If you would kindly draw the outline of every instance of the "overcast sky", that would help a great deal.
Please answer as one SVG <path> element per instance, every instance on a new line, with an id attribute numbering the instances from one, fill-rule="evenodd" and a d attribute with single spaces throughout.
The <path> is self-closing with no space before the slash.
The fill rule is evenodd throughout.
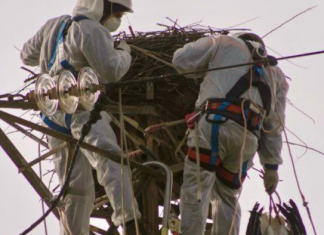
<path id="1" fill-rule="evenodd" d="M 264 39 L 270 53 L 278 57 L 324 50 L 324 1 L 284 0 L 280 1 L 240 0 L 139 0 L 133 2 L 135 14 L 129 14 L 128 18 L 135 31 L 165 30 L 156 23 L 172 24 L 166 17 L 177 20 L 182 27 L 199 21 L 203 25 L 208 25 L 220 28 L 226 28 L 257 18 L 238 27 L 242 28 L 249 28 L 261 36 L 266 34 L 297 14 L 311 7 L 318 5 L 314 9 L 305 13 L 268 35 Z M 28 76 L 27 72 L 20 69 L 22 65 L 19 56 L 19 50 L 26 41 L 50 18 L 63 14 L 71 14 L 77 0 L 0 0 L 0 27 L 1 33 L 0 54 L 0 64 L 2 81 L 0 88 L 0 95 L 13 91 L 23 86 L 23 80 Z M 324 113 L 323 96 L 324 78 L 323 74 L 324 54 L 286 61 L 280 61 L 279 65 L 289 78 L 290 89 L 287 96 L 294 106 L 288 104 L 286 126 L 293 134 L 288 133 L 289 141 L 302 145 L 306 144 L 311 148 L 324 152 L 324 140 L 322 134 L 324 130 Z M 42 215 L 40 199 L 6 154 L 0 149 L 0 234 L 9 235 L 15 235 L 21 233 Z M 302 192 L 307 200 L 318 235 L 324 234 L 323 214 L 324 204 L 323 176 L 324 156 L 314 151 L 295 146 L 291 146 L 293 158 L 299 179 Z M 286 145 L 282 153 L 284 164 L 279 170 L 281 182 L 277 189 L 282 201 L 294 200 L 298 206 L 309 234 L 313 234 L 306 210 L 302 205 L 301 198 L 292 169 L 292 165 Z M 242 195 L 240 199 L 242 210 L 242 217 L 241 234 L 244 235 L 250 210 L 256 201 L 267 208 L 269 199 L 264 191 L 262 181 L 254 170 L 249 172 L 250 178 L 245 181 Z M 28 162 L 37 157 L 38 151 L 37 145 L 21 135 L 9 134 L 10 139 L 14 142 Z M 49 216 L 47 225 L 50 235 L 58 234 L 58 222 L 54 216 Z M 44 226 L 40 225 L 29 234 L 33 235 L 44 235 Z M 7 132 L 12 132 L 12 128 L 7 129 L 7 125 L 0 121 L 0 127 Z M 124 19 L 121 29 L 127 31 L 128 21 Z M 52 165 L 48 164 L 43 167 L 43 172 L 52 169 Z M 260 168 L 256 157 L 256 167 Z M 33 168 L 38 172 L 38 167 Z"/>

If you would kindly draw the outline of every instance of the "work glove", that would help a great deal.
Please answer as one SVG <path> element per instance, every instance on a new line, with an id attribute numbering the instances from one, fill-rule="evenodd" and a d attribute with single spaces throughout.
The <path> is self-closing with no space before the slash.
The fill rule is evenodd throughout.
<path id="1" fill-rule="evenodd" d="M 119 49 L 123 50 L 128 53 L 131 54 L 131 49 L 129 45 L 127 44 L 125 40 L 121 40 L 118 46 L 117 45 L 117 49 Z"/>
<path id="2" fill-rule="evenodd" d="M 279 178 L 278 172 L 277 170 L 269 169 L 265 169 L 264 178 L 264 182 L 265 190 L 270 196 L 274 191 L 275 193 L 276 188 L 278 184 Z"/>

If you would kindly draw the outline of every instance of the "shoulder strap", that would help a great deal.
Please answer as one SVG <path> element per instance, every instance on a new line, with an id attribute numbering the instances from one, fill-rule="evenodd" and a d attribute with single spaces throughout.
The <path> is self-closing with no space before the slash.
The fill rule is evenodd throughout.
<path id="1" fill-rule="evenodd" d="M 70 19 L 65 19 L 61 24 L 56 40 L 56 41 L 53 48 L 52 52 L 52 56 L 50 61 L 48 65 L 48 66 L 49 71 L 52 67 L 55 61 L 56 57 L 56 53 L 58 45 L 63 39 L 64 32 L 66 32 L 66 27 L 69 26 L 70 26 L 72 20 L 69 18 Z"/>
<path id="2" fill-rule="evenodd" d="M 260 94 L 263 106 L 263 110 L 265 108 L 267 116 L 269 114 L 271 107 L 271 91 L 269 86 L 265 82 L 262 76 L 263 76 L 263 70 L 261 66 L 255 65 L 254 65 L 252 69 L 252 86 L 253 86 L 257 87 Z M 246 74 L 242 76 L 226 95 L 226 98 L 239 98 L 243 93 L 249 89 L 251 80 L 250 82 L 251 71 L 249 70 Z M 252 54 L 254 49 L 252 45 L 247 41 L 242 39 L 248 48 L 251 54 Z M 256 60 L 260 60 L 257 58 L 252 57 L 254 58 L 251 59 Z"/>
<path id="3" fill-rule="evenodd" d="M 79 15 L 72 18 L 73 19 L 69 18 L 62 21 L 64 22 L 62 22 L 57 36 L 55 44 L 52 51 L 52 56 L 48 66 L 49 71 L 52 67 L 55 61 L 57 52 L 57 48 L 59 44 L 59 43 L 63 42 L 65 36 L 67 35 L 69 27 L 70 27 L 73 21 L 80 21 L 85 19 L 89 19 L 88 17 L 81 15 Z M 64 61 L 61 63 L 64 68 L 69 69 L 74 68 L 68 64 L 67 61 Z"/>
<path id="4" fill-rule="evenodd" d="M 262 103 L 267 115 L 269 114 L 271 106 L 271 91 L 269 86 L 263 80 L 261 73 L 259 72 L 254 68 L 253 67 L 252 76 L 252 86 L 253 86 L 257 87 L 261 97 Z M 250 85 L 250 77 L 251 75 L 249 70 L 245 75 L 242 76 L 226 95 L 226 98 L 239 98 L 243 93 L 249 89 Z"/>

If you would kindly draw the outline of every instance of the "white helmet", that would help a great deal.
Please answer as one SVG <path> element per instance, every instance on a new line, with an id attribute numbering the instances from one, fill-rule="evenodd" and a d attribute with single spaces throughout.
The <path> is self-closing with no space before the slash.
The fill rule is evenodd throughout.
<path id="1" fill-rule="evenodd" d="M 116 3 L 126 7 L 129 9 L 129 12 L 133 13 L 132 4 L 132 0 L 107 0 L 112 3 Z"/>

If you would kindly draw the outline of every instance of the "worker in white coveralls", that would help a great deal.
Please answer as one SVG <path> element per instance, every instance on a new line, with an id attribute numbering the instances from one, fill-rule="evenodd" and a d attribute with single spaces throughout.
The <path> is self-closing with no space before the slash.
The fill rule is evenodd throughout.
<path id="1" fill-rule="evenodd" d="M 21 58 L 24 64 L 31 66 L 39 66 L 42 73 L 47 72 L 52 76 L 57 75 L 64 69 L 68 69 L 74 73 L 76 73 L 86 66 L 90 66 L 95 72 L 101 84 L 118 81 L 129 69 L 131 62 L 130 47 L 123 41 L 115 48 L 111 33 L 118 29 L 124 12 L 133 12 L 131 0 L 79 0 L 73 11 L 72 17 L 65 15 L 51 19 L 30 39 L 25 43 L 21 52 Z M 97 154 L 81 148 L 74 165 L 67 193 L 64 199 L 61 217 L 61 234 L 89 235 L 89 222 L 95 197 L 92 167 L 96 170 L 98 182 L 103 186 L 113 209 L 112 221 L 117 226 L 122 224 L 124 213 L 126 224 L 127 235 L 136 234 L 134 220 L 141 217 L 136 201 L 133 209 L 131 186 L 127 165 L 123 167 L 124 175 L 123 179 L 124 192 L 121 191 L 121 165 Z M 88 121 L 90 112 L 86 111 L 78 111 L 72 115 L 58 111 L 52 116 L 41 115 L 46 126 L 61 132 L 72 135 L 76 139 L 80 138 L 82 126 Z M 106 112 L 101 112 L 102 118 L 92 126 L 90 132 L 85 138 L 84 142 L 94 145 L 105 150 L 119 154 L 123 152 L 117 144 L 116 137 L 109 123 L 111 119 Z M 67 156 L 67 151 L 61 151 L 54 156 L 55 169 L 59 178 L 61 186 L 64 182 L 65 167 Z M 63 142 L 48 135 L 48 143 L 51 149 L 57 146 Z M 122 200 L 124 200 L 124 212 L 122 210 Z M 65 33 L 61 34 L 59 29 L 64 29 Z"/>
<path id="2" fill-rule="evenodd" d="M 220 70 L 205 72 L 200 88 L 199 95 L 195 105 L 195 112 L 186 116 L 187 124 L 191 128 L 188 138 L 188 147 L 181 190 L 181 232 L 185 235 L 200 235 L 204 234 L 209 205 L 211 202 L 213 224 L 212 235 L 239 235 L 240 220 L 241 214 L 237 199 L 242 184 L 248 170 L 252 165 L 252 159 L 257 151 L 264 170 L 264 184 L 266 192 L 271 195 L 276 189 L 278 182 L 278 165 L 282 163 L 281 153 L 282 145 L 281 135 L 285 117 L 285 105 L 288 85 L 283 74 L 272 57 L 271 63 L 261 63 Z M 244 32 L 230 36 L 224 35 L 205 37 L 187 44 L 174 53 L 173 63 L 179 73 L 187 73 L 221 67 L 246 63 L 253 61 L 267 60 L 267 56 L 264 44 L 261 38 L 254 33 Z M 194 78 L 202 76 L 202 73 L 192 73 L 185 76 Z M 199 149 L 199 156 L 195 150 Z M 196 163 L 198 158 L 200 165 Z"/>

